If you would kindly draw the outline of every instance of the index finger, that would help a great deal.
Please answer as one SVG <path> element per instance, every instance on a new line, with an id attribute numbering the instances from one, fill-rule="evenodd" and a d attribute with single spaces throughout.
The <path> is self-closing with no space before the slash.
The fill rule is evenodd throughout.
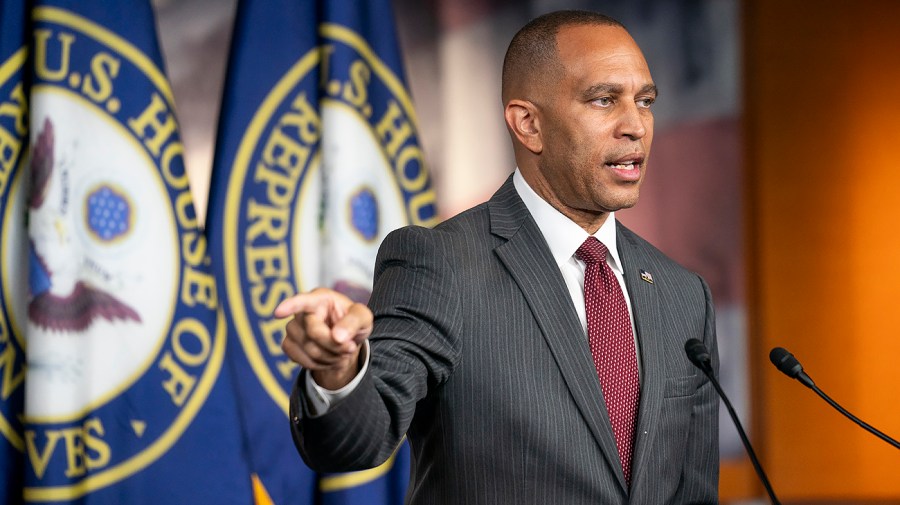
<path id="1" fill-rule="evenodd" d="M 300 313 L 307 312 L 311 310 L 315 310 L 317 303 L 317 297 L 309 293 L 301 293 L 288 298 L 280 302 L 276 307 L 274 311 L 275 318 L 285 318 Z"/>
<path id="2" fill-rule="evenodd" d="M 317 289 L 306 293 L 301 293 L 288 298 L 279 303 L 274 312 L 275 317 L 282 318 L 291 316 L 296 314 L 305 313 L 315 314 L 324 319 L 333 307 L 334 308 L 342 303 L 346 305 L 352 302 L 348 299 L 344 302 L 344 296 L 339 293 L 328 290 Z"/>

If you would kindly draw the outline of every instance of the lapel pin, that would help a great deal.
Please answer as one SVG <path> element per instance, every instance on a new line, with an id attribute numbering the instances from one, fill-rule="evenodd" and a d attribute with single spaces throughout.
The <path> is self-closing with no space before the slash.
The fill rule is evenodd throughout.
<path id="1" fill-rule="evenodd" d="M 654 283 L 652 275 L 648 272 L 644 270 L 640 270 L 640 276 L 642 280 L 650 284 Z"/>

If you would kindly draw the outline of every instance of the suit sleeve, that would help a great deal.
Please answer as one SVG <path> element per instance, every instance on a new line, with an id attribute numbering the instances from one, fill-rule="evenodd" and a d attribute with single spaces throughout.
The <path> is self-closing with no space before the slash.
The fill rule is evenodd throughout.
<path id="1" fill-rule="evenodd" d="M 711 382 L 707 379 L 698 392 L 700 396 L 693 409 L 686 460 L 683 477 L 683 488 L 685 492 L 686 503 L 709 504 L 718 504 L 719 457 L 718 409 L 719 401 L 717 394 Z M 710 290 L 705 281 L 701 277 L 700 281 L 704 292 L 706 314 L 704 326 L 703 341 L 710 351 L 713 373 L 718 378 L 719 364 L 713 303 Z"/>
<path id="2" fill-rule="evenodd" d="M 371 355 L 369 366 L 357 388 L 345 398 L 331 407 L 325 415 L 313 417 L 307 412 L 303 372 L 291 396 L 291 425 L 294 441 L 303 459 L 312 469 L 322 472 L 350 471 L 371 468 L 384 462 L 397 448 L 415 416 L 417 403 L 449 378 L 459 359 L 459 341 L 455 337 L 460 326 L 459 291 L 455 285 L 453 270 L 446 260 L 444 252 L 450 244 L 443 244 L 439 232 L 422 228 L 409 227 L 391 233 L 382 244 L 376 262 L 374 288 L 369 304 L 375 317 L 373 334 L 369 338 Z"/>

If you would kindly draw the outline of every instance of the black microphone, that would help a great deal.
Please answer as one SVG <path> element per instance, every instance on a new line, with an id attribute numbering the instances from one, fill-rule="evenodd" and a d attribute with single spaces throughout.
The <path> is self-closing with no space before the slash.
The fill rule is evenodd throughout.
<path id="1" fill-rule="evenodd" d="M 769 356 L 772 363 L 781 371 L 789 377 L 796 379 L 808 387 L 815 388 L 815 385 L 811 378 L 803 371 L 803 367 L 795 357 L 789 352 L 783 348 L 779 347 L 775 347 L 771 351 Z"/>
<path id="2" fill-rule="evenodd" d="M 756 455 L 731 403 L 712 372 L 711 356 L 706 346 L 699 340 L 693 337 L 685 342 L 685 351 L 690 361 L 696 366 L 707 376 L 724 403 L 728 411 L 757 474 L 765 488 L 772 504 L 781 505 Z"/>
<path id="3" fill-rule="evenodd" d="M 702 370 L 705 374 L 709 375 L 712 371 L 711 362 L 711 356 L 707 348 L 701 341 L 695 338 L 692 338 L 685 342 L 685 351 L 690 361 L 696 366 Z"/>
<path id="4" fill-rule="evenodd" d="M 811 389 L 833 407 L 854 422 L 868 431 L 894 447 L 900 450 L 900 443 L 856 417 L 834 401 L 818 388 L 810 377 L 803 371 L 803 367 L 795 357 L 785 349 L 781 347 L 774 347 L 770 353 L 770 360 L 777 368 L 789 377 L 796 379 Z"/>

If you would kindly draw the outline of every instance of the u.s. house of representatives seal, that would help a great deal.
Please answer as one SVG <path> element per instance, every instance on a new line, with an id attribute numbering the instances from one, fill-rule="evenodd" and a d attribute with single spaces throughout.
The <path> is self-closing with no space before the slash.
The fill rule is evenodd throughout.
<path id="1" fill-rule="evenodd" d="M 289 294 L 326 285 L 364 302 L 370 293 L 376 248 L 388 232 L 405 224 L 432 225 L 436 221 L 435 200 L 418 138 L 412 105 L 401 80 L 372 50 L 359 34 L 344 26 L 326 23 L 319 26 L 321 44 L 304 53 L 278 80 L 257 109 L 240 142 L 228 180 L 221 233 L 226 266 L 227 300 L 240 341 L 254 372 L 271 399 L 287 415 L 289 391 L 298 368 L 281 351 L 285 322 L 271 315 L 276 305 Z"/>
<path id="2" fill-rule="evenodd" d="M 34 81 L 32 90 L 30 178 L 24 203 L 29 213 L 26 254 L 29 267 L 27 303 L 23 316 L 27 337 L 28 360 L 24 446 L 29 463 L 24 497 L 31 502 L 71 499 L 128 478 L 160 458 L 175 444 L 205 401 L 220 370 L 224 352 L 224 325 L 216 319 L 215 285 L 206 260 L 206 242 L 198 230 L 173 111 L 171 91 L 160 69 L 143 50 L 103 27 L 67 11 L 54 8 L 36 8 L 33 32 Z"/>

